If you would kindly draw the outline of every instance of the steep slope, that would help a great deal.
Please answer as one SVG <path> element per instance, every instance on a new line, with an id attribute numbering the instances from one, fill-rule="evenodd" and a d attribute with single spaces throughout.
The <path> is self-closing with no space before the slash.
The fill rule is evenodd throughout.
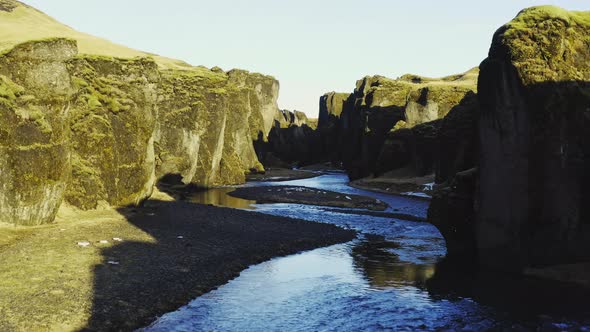
<path id="1" fill-rule="evenodd" d="M 161 68 L 175 68 L 179 69 L 192 67 L 190 65 L 182 61 L 143 52 L 113 43 L 107 40 L 77 31 L 57 21 L 49 16 L 38 10 L 21 2 L 13 0 L 0 0 L 0 51 L 9 49 L 21 43 L 32 40 L 38 40 L 59 37 L 73 39 L 77 41 L 80 54 L 85 54 L 109 56 L 124 58 L 143 57 L 153 57 Z"/>

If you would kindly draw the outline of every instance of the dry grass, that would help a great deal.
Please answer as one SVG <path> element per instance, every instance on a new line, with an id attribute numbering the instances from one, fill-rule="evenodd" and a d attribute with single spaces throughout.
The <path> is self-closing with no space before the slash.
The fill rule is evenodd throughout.
<path id="1" fill-rule="evenodd" d="M 78 43 L 79 50 L 81 54 L 87 54 L 109 56 L 123 58 L 146 57 L 153 57 L 161 68 L 176 69 L 192 69 L 190 65 L 182 61 L 151 54 L 133 49 L 111 42 L 107 40 L 77 31 L 59 22 L 45 14 L 33 8 L 23 4 L 19 4 L 12 12 L 4 11 L 0 11 L 0 51 L 9 49 L 18 44 L 28 41 L 57 37 L 61 37 L 75 39 Z"/>

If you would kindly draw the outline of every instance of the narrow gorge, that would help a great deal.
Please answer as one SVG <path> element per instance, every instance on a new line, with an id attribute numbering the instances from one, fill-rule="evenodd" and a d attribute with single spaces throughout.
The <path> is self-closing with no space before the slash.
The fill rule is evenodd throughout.
<path id="1" fill-rule="evenodd" d="M 568 11 L 552 5 L 526 8 L 492 35 L 489 51 L 482 63 L 466 63 L 462 73 L 436 78 L 409 73 L 396 78 L 373 74 L 351 82 L 349 92 L 334 91 L 318 96 L 317 114 L 279 107 L 279 80 L 273 76 L 240 69 L 209 68 L 123 46 L 70 28 L 31 6 L 16 0 L 0 0 L 0 331 L 158 331 L 181 330 L 260 331 L 460 330 L 465 331 L 587 331 L 590 327 L 590 209 L 590 156 L 590 11 Z M 249 59 L 258 71 L 264 59 L 253 61 L 250 54 L 236 52 L 229 57 Z M 275 48 L 254 42 L 259 36 L 248 36 L 248 47 Z M 226 50 L 245 42 L 236 36 Z M 222 22 L 236 29 L 230 18 Z M 202 43 L 201 49 L 220 46 Z"/>

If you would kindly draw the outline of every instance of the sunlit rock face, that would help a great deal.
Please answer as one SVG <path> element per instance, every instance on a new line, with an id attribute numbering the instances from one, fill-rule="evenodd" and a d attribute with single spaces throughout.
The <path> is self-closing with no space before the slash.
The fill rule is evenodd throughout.
<path id="1" fill-rule="evenodd" d="M 136 205 L 151 195 L 155 179 L 154 174 L 154 143 L 153 136 L 156 120 L 157 87 L 161 78 L 156 63 L 147 59 L 126 60 L 107 57 L 79 56 L 68 63 L 71 79 L 76 90 L 76 96 L 72 100 L 69 115 L 72 177 L 66 193 L 66 200 L 73 205 L 83 209 L 95 208 L 100 200 L 114 206 Z"/>
<path id="2" fill-rule="evenodd" d="M 547 6 L 525 9 L 513 21 L 496 31 L 488 57 L 482 64 L 479 82 L 480 118 L 480 166 L 476 236 L 481 264 L 501 268 L 519 268 L 525 265 L 553 263 L 571 261 L 590 256 L 589 179 L 588 173 L 590 146 L 590 65 L 590 12 L 569 12 L 556 7 Z"/>
<path id="3" fill-rule="evenodd" d="M 219 185 L 244 183 L 246 172 L 263 170 L 262 166 L 258 160 L 252 142 L 260 137 L 265 141 L 268 134 L 267 126 L 268 118 L 273 119 L 277 111 L 278 83 L 274 78 L 241 70 L 233 70 L 228 73 L 199 68 L 191 70 L 171 70 L 163 71 L 159 94 L 158 120 L 155 138 L 157 163 L 156 173 L 158 178 L 171 174 L 180 174 L 183 183 L 204 187 Z"/>
<path id="4" fill-rule="evenodd" d="M 465 73 L 437 79 L 422 77 L 414 75 L 405 75 L 395 80 L 380 76 L 366 77 L 358 81 L 354 93 L 345 101 L 337 103 L 343 105 L 339 118 L 340 143 L 342 147 L 341 158 L 349 176 L 353 179 L 381 173 L 404 167 L 410 167 L 416 175 L 432 173 L 435 165 L 435 158 L 431 158 L 436 145 L 435 139 L 440 121 L 470 93 L 475 92 L 478 69 L 476 68 Z M 325 95 L 326 105 L 335 96 Z M 323 117 L 327 123 L 330 115 Z"/>
<path id="5" fill-rule="evenodd" d="M 75 41 L 64 39 L 50 39 L 20 44 L 0 56 L 0 106 L 3 110 L 0 120 L 0 181 L 0 210 L 3 222 L 30 225 L 52 222 L 63 201 L 82 209 L 93 209 L 100 205 L 120 206 L 137 205 L 150 196 L 158 179 L 173 175 L 184 183 L 203 187 L 243 183 L 247 172 L 263 170 L 254 150 L 253 141 L 261 137 L 265 142 L 277 114 L 278 82 L 274 78 L 241 70 L 226 72 L 198 67 L 188 67 L 184 70 L 162 69 L 149 58 L 125 59 L 102 56 L 79 55 Z"/>
<path id="6" fill-rule="evenodd" d="M 0 221 L 26 225 L 35 225 L 52 221 L 63 199 L 67 184 L 70 178 L 70 149 L 68 123 L 67 119 L 70 106 L 70 99 L 74 93 L 66 63 L 76 55 L 77 49 L 74 41 L 59 39 L 21 44 L 0 57 Z"/>

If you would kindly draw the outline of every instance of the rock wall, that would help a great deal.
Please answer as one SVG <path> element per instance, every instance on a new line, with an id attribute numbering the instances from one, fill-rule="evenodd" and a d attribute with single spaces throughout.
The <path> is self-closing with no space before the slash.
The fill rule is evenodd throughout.
<path id="1" fill-rule="evenodd" d="M 49 40 L 41 43 L 24 43 L 0 56 L 0 217 L 2 221 L 23 225 L 35 225 L 52 221 L 61 205 L 71 173 L 70 168 L 70 150 L 68 125 L 67 120 L 71 97 L 74 93 L 66 63 L 76 55 L 76 46 L 74 41 L 66 40 Z"/>
<path id="2" fill-rule="evenodd" d="M 355 179 L 408 166 L 417 175 L 433 173 L 437 159 L 433 155 L 436 149 L 436 137 L 440 120 L 444 117 L 470 93 L 476 91 L 477 68 L 463 74 L 437 79 L 426 78 L 414 75 L 405 75 L 395 80 L 380 76 L 366 77 L 358 81 L 353 95 L 330 93 L 320 98 L 320 127 L 326 152 L 340 146 L 339 154 L 332 154 L 341 160 L 351 179 Z"/>
<path id="3" fill-rule="evenodd" d="M 151 195 L 155 183 L 162 178 L 176 178 L 183 183 L 202 187 L 243 183 L 247 172 L 263 170 L 254 150 L 252 140 L 262 137 L 265 141 L 277 112 L 278 83 L 274 78 L 241 70 L 226 72 L 191 66 L 185 70 L 160 70 L 153 60 L 145 58 L 130 59 L 77 55 L 76 41 L 64 39 L 50 39 L 22 44 L 0 55 L 0 107 L 3 111 L 0 117 L 0 182 L 0 213 L 2 222 L 29 225 L 51 222 L 64 201 L 82 209 L 94 209 L 103 202 L 114 207 L 138 204 Z"/>
<path id="4" fill-rule="evenodd" d="M 162 82 L 160 89 L 159 119 L 156 134 L 156 152 L 158 163 L 156 170 L 157 177 L 161 178 L 167 175 L 180 175 L 183 183 L 204 187 L 228 184 L 237 184 L 245 182 L 245 172 L 264 170 L 258 160 L 252 142 L 259 138 L 266 140 L 270 127 L 267 131 L 268 118 L 273 119 L 277 111 L 278 83 L 274 78 L 241 70 L 233 70 L 228 73 L 200 68 L 191 71 L 171 70 L 162 71 Z"/>
<path id="5" fill-rule="evenodd" d="M 429 211 L 429 220 L 437 226 L 445 237 L 450 257 L 463 259 L 467 257 L 488 268 L 517 271 L 529 266 L 571 263 L 590 259 L 589 187 L 590 179 L 586 171 L 589 167 L 590 139 L 587 128 L 590 123 L 590 12 L 569 12 L 551 5 L 525 9 L 512 21 L 498 30 L 494 35 L 488 58 L 482 62 L 478 86 L 478 103 L 466 102 L 448 128 L 453 128 L 441 143 L 456 150 L 438 167 L 437 179 L 442 185 L 435 195 Z M 477 160 L 471 162 L 473 147 L 467 140 L 455 140 L 460 136 L 472 137 L 477 132 Z M 463 170 L 474 166 L 478 169 Z"/>
<path id="6" fill-rule="evenodd" d="M 322 150 L 317 129 L 317 122 L 313 119 L 308 119 L 305 113 L 297 111 L 280 110 L 275 115 L 274 125 L 270 131 L 268 137 L 268 141 L 258 140 L 255 145 L 258 156 L 265 166 L 272 167 L 287 167 L 308 165 L 316 162 L 322 158 Z"/>
<path id="7" fill-rule="evenodd" d="M 104 201 L 113 206 L 136 205 L 150 196 L 155 182 L 154 171 L 154 145 L 153 134 L 156 121 L 157 97 L 157 88 L 160 78 L 156 65 L 153 61 L 145 59 L 128 60 L 105 57 L 79 56 L 69 61 L 68 66 L 73 84 L 77 92 L 71 103 L 69 117 L 72 177 L 66 192 L 66 200 L 75 206 L 85 209 L 96 208 L 99 201 Z"/>
<path id="8" fill-rule="evenodd" d="M 323 154 L 326 160 L 338 164 L 342 162 L 342 145 L 345 138 L 343 135 L 343 128 L 348 127 L 348 123 L 343 123 L 344 119 L 342 116 L 351 110 L 354 103 L 353 95 L 349 93 L 343 93 L 331 92 L 320 97 L 319 106 L 318 128 Z"/>
<path id="9" fill-rule="evenodd" d="M 479 83 L 481 112 L 479 132 L 481 144 L 476 238 L 481 263 L 496 268 L 520 268 L 525 265 L 546 264 L 590 257 L 590 223 L 588 218 L 589 180 L 587 170 L 589 166 L 590 135 L 587 129 L 590 122 L 590 12 L 569 12 L 556 7 L 547 6 L 525 9 L 511 22 L 498 30 L 494 36 L 488 58 L 482 63 Z"/>

